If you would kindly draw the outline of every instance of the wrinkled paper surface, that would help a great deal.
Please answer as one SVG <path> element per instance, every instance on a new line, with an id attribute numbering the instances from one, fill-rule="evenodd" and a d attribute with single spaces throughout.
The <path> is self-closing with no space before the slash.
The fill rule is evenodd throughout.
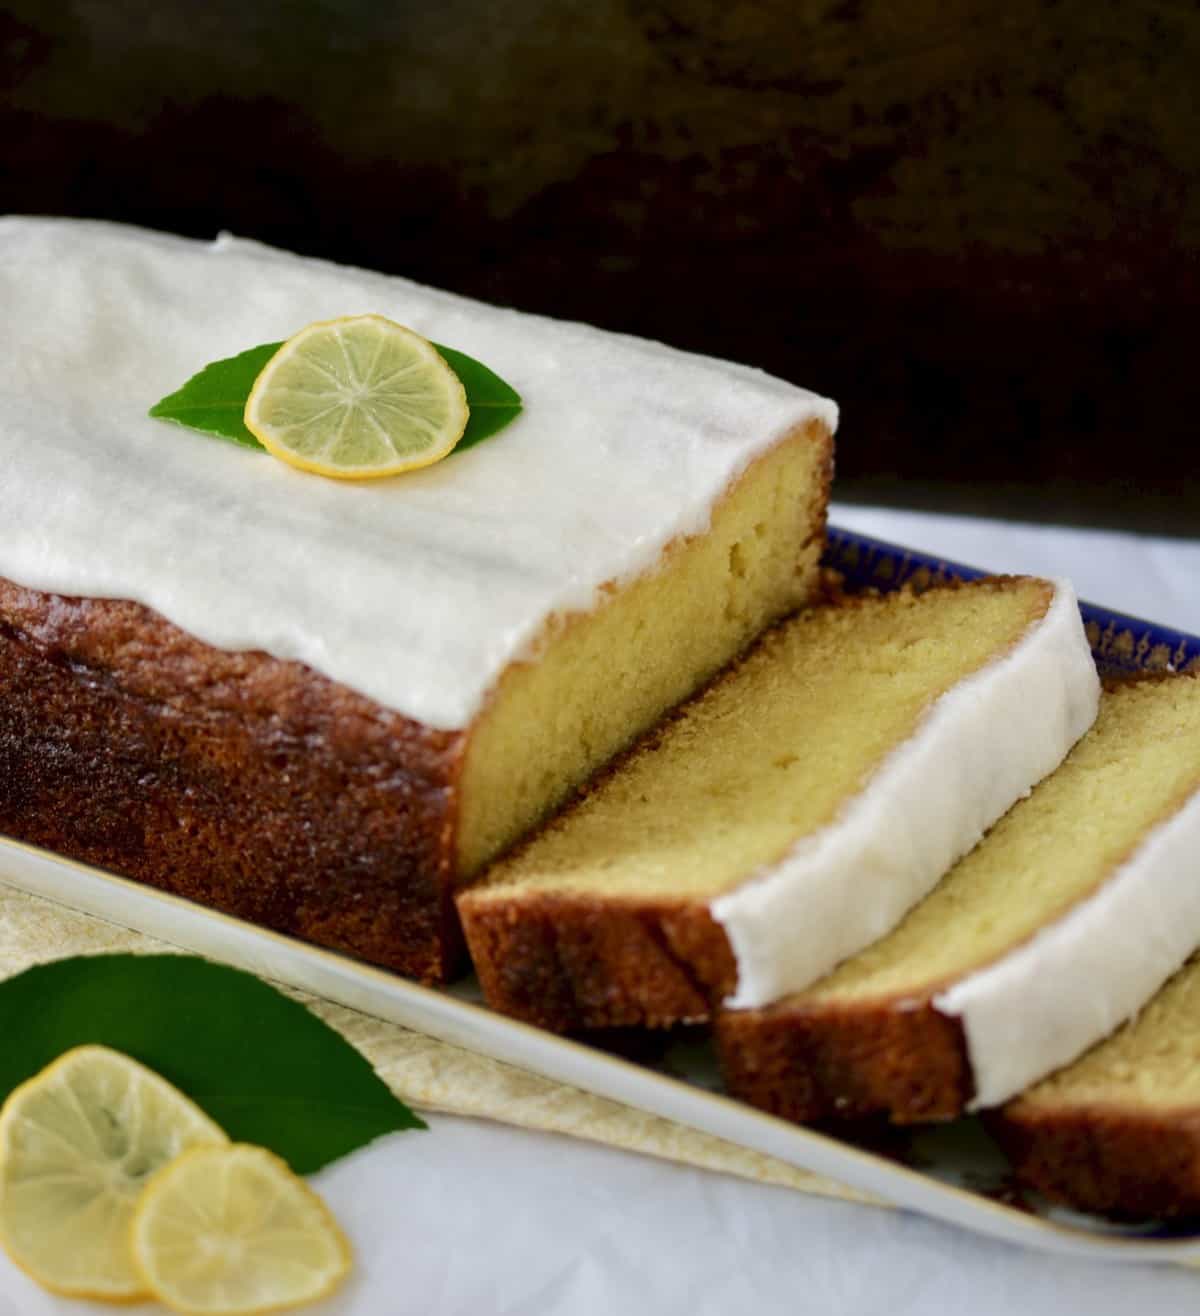
<path id="1" fill-rule="evenodd" d="M 851 1200 L 874 1200 L 839 1184 L 713 1136 L 548 1079 L 284 986 L 283 991 L 301 1000 L 363 1052 L 390 1088 L 405 1102 L 420 1109 L 494 1120 L 525 1128 L 563 1134 L 753 1180 Z M 116 952 L 151 953 L 176 952 L 178 948 L 0 884 L 0 978 L 11 976 L 37 964 L 72 956 Z"/>

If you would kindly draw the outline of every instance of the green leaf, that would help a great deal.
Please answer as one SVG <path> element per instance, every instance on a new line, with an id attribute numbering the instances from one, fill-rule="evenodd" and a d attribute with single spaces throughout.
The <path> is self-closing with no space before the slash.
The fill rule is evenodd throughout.
<path id="1" fill-rule="evenodd" d="M 263 447 L 245 426 L 243 417 L 246 401 L 257 377 L 283 343 L 271 343 L 250 349 L 232 357 L 213 362 L 192 377 L 177 391 L 163 398 L 150 409 L 149 415 L 262 451 Z"/>
<path id="2" fill-rule="evenodd" d="M 233 1140 L 263 1145 L 284 1158 L 298 1174 L 309 1174 L 385 1133 L 427 1126 L 391 1093 L 357 1049 L 307 1009 L 250 974 L 190 956 L 110 954 L 76 957 L 33 968 L 0 984 L 0 1099 L 71 1047 L 94 1042 L 124 1052 L 153 1069 L 195 1101 Z"/>
<path id="3" fill-rule="evenodd" d="M 470 415 L 464 432 L 453 452 L 460 452 L 494 435 L 510 423 L 522 410 L 522 402 L 519 394 L 489 368 L 463 353 L 435 343 L 434 346 L 461 381 L 466 392 Z"/>
<path id="4" fill-rule="evenodd" d="M 163 398 L 150 409 L 149 415 L 260 451 L 264 450 L 242 421 L 245 404 L 255 380 L 283 343 L 269 343 L 209 364 L 175 392 Z M 523 410 L 520 395 L 490 369 L 464 353 L 435 343 L 433 345 L 463 383 L 470 413 L 465 432 L 452 452 L 461 452 L 500 432 Z"/>

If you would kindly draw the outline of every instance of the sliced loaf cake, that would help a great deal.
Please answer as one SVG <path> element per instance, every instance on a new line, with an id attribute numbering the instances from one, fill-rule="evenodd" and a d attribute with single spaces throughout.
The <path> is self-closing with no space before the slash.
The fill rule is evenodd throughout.
<path id="1" fill-rule="evenodd" d="M 759 1006 L 804 986 L 889 930 L 1010 805 L 1053 768 L 1095 718 L 1099 684 L 1070 586 L 1027 578 L 996 578 L 954 588 L 864 598 L 801 615 L 773 630 L 749 655 L 653 734 L 571 808 L 458 899 L 469 947 L 489 1002 L 499 1009 L 558 1030 L 637 1025 L 661 1026 L 704 1019 L 723 998 L 738 1006 Z"/>
<path id="2" fill-rule="evenodd" d="M 1013 1162 L 1019 1178 L 1050 1197 L 1085 1210 L 1128 1217 L 1200 1216 L 1200 956 L 1193 958 L 1132 1021 L 1107 1040 L 999 1110 L 988 1122 Z M 1200 881 L 1200 848 L 1191 875 Z"/>
<path id="3" fill-rule="evenodd" d="M 1171 676 L 1130 681 L 1107 690 L 1095 726 L 1056 773 L 1016 806 L 891 934 L 841 965 L 829 977 L 767 1009 L 725 1012 L 717 1025 L 722 1064 L 730 1091 L 761 1107 L 797 1121 L 885 1115 L 897 1123 L 952 1118 L 967 1108 L 997 1105 L 1082 1052 L 1132 1016 L 1200 944 L 1200 676 Z"/>

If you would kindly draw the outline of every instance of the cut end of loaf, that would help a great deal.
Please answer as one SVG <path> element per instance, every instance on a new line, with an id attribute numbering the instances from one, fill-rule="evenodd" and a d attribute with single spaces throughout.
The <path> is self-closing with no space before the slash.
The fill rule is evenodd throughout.
<path id="1" fill-rule="evenodd" d="M 617 754 L 748 647 L 772 623 L 819 597 L 823 585 L 820 567 L 833 456 L 832 433 L 820 420 L 809 421 L 757 460 L 736 480 L 715 508 L 707 532 L 669 545 L 657 570 L 614 589 L 594 611 L 556 620 L 530 661 L 514 664 L 505 674 L 471 733 L 461 779 L 457 868 L 467 878 L 529 830 Z"/>

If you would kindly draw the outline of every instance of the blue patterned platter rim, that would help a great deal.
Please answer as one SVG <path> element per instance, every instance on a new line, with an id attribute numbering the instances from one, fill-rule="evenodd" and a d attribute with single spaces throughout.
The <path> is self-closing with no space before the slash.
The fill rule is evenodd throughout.
<path id="1" fill-rule="evenodd" d="M 1080 605 L 1088 639 L 1102 676 L 1132 675 L 1138 672 L 1200 670 L 1200 637 L 1084 602 Z M 909 584 L 919 588 L 950 580 L 973 580 L 992 573 L 830 526 L 824 565 L 841 573 L 850 592 L 871 588 L 887 593 Z"/>

